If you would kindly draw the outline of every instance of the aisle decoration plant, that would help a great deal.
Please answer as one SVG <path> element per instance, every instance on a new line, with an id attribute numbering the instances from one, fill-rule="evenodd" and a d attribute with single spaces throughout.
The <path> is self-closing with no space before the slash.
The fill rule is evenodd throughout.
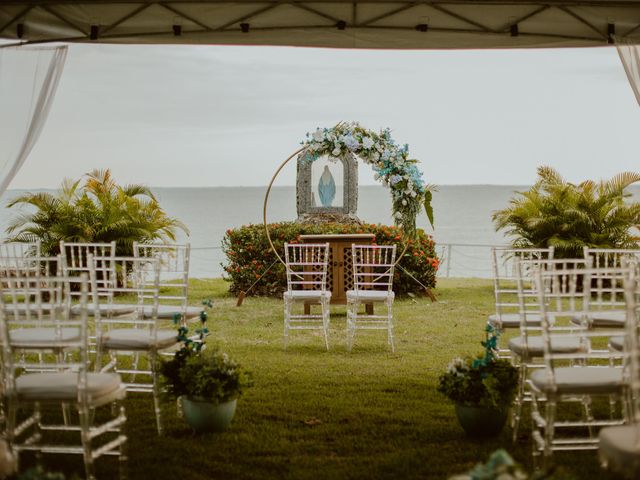
<path id="1" fill-rule="evenodd" d="M 481 342 L 485 352 L 475 357 L 455 358 L 450 362 L 445 373 L 439 377 L 438 391 L 456 403 L 456 412 L 463 427 L 469 434 L 482 435 L 483 431 L 477 431 L 476 426 L 489 429 L 495 428 L 487 417 L 465 424 L 466 407 L 485 411 L 480 415 L 487 415 L 491 411 L 495 412 L 501 420 L 502 424 L 498 426 L 499 421 L 494 422 L 497 431 L 486 431 L 488 435 L 497 433 L 501 430 L 509 408 L 514 399 L 518 383 L 518 371 L 508 360 L 499 358 L 497 352 L 497 345 L 500 333 L 488 324 L 486 330 L 486 340 Z"/>
<path id="2" fill-rule="evenodd" d="M 178 340 L 183 343 L 181 347 L 170 360 L 163 361 L 161 365 L 161 373 L 163 377 L 163 386 L 168 397 L 178 400 L 184 417 L 196 431 L 220 431 L 226 429 L 231 421 L 235 412 L 237 398 L 243 393 L 244 389 L 252 385 L 251 374 L 217 348 L 206 352 L 206 341 L 209 331 L 206 325 L 208 317 L 207 309 L 213 305 L 209 299 L 202 303 L 205 307 L 200 315 L 200 326 L 195 331 L 195 335 L 190 336 L 188 327 L 181 324 L 179 315 L 173 318 L 178 327 Z"/>
<path id="3" fill-rule="evenodd" d="M 395 272 L 393 289 L 397 295 L 424 294 L 424 288 L 409 276 L 409 274 L 429 288 L 435 288 L 436 276 L 440 263 L 433 238 L 418 228 L 415 239 L 405 239 L 400 228 L 376 224 L 350 225 L 335 223 L 317 224 L 285 222 L 269 224 L 269 230 L 276 250 L 283 252 L 285 242 L 294 243 L 299 241 L 300 234 L 334 234 L 373 233 L 377 245 L 396 245 L 399 252 L 408 247 Z M 284 268 L 278 261 L 268 242 L 263 225 L 248 225 L 238 228 L 228 229 L 221 245 L 228 261 L 223 265 L 226 280 L 230 282 L 229 292 L 236 294 L 246 290 L 271 266 L 264 276 L 256 283 L 251 291 L 251 295 L 265 295 L 280 296 L 286 285 L 286 278 Z"/>
<path id="4" fill-rule="evenodd" d="M 517 387 L 518 371 L 508 360 L 498 358 L 497 351 L 497 344 L 500 333 L 488 324 L 485 330 L 488 338 L 480 343 L 484 348 L 484 352 L 475 357 L 455 358 L 449 364 L 446 372 L 439 377 L 439 391 L 453 401 L 461 404 L 494 408 L 501 408 L 508 407 L 513 401 Z"/>
<path id="5" fill-rule="evenodd" d="M 393 215 L 396 225 L 401 226 L 403 231 L 410 239 L 416 235 L 416 217 L 423 207 L 431 225 L 434 223 L 432 201 L 432 187 L 424 183 L 421 172 L 417 167 L 418 160 L 410 158 L 407 144 L 400 146 L 393 140 L 389 129 L 375 132 L 364 128 L 356 122 L 342 122 L 331 128 L 318 128 L 314 133 L 307 133 L 306 140 L 301 143 L 304 149 L 298 158 L 303 161 L 313 162 L 322 156 L 327 156 L 330 161 L 336 161 L 342 157 L 352 155 L 371 165 L 375 173 L 375 178 L 391 190 Z"/>
<path id="6" fill-rule="evenodd" d="M 492 213 L 496 230 L 505 230 L 507 235 L 513 239 L 513 246 L 519 248 L 535 247 L 540 248 L 555 247 L 555 256 L 559 258 L 582 258 L 584 246 L 599 248 L 638 248 L 638 228 L 640 224 L 640 203 L 629 201 L 631 194 L 625 189 L 640 181 L 640 173 L 627 172 L 621 173 L 608 180 L 597 182 L 589 180 L 576 184 L 568 182 L 555 170 L 549 167 L 538 167 L 538 180 L 530 190 L 517 193 L 516 197 L 510 200 L 510 204 L 507 208 Z"/>

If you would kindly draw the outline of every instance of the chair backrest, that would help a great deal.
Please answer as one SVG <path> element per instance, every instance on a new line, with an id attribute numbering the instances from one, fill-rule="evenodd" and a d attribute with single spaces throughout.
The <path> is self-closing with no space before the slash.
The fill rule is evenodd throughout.
<path id="1" fill-rule="evenodd" d="M 133 317 L 125 319 L 120 318 L 114 319 L 104 318 L 100 315 L 96 314 L 96 324 L 98 331 L 111 324 L 123 324 L 127 323 L 135 327 L 146 325 L 156 328 L 159 294 L 159 277 L 160 268 L 158 259 L 135 257 L 95 257 L 90 255 L 89 259 L 93 264 L 91 281 L 98 297 L 107 298 L 111 303 L 116 295 L 129 295 L 134 297 L 133 303 L 137 305 Z M 101 283 L 96 282 L 99 277 L 105 280 Z M 149 269 L 152 269 L 153 275 L 148 275 Z M 145 315 L 145 307 L 150 311 Z M 144 320 L 146 316 L 150 320 Z"/>
<path id="2" fill-rule="evenodd" d="M 591 345 L 595 338 L 603 340 L 620 333 L 619 329 L 601 329 L 589 330 L 590 315 L 593 311 L 590 304 L 592 296 L 592 279 L 597 275 L 602 274 L 603 269 L 583 268 L 562 268 L 562 264 L 558 264 L 544 270 L 539 268 L 534 274 L 540 309 L 542 313 L 542 332 L 545 364 L 550 372 L 550 377 L 555 381 L 554 369 L 557 362 L 562 362 L 566 365 L 567 360 L 578 360 L 587 366 L 591 360 L 600 360 L 620 356 L 608 351 L 592 349 Z M 579 351 L 571 354 L 554 352 L 551 346 L 551 340 L 552 328 L 554 324 L 567 326 L 569 333 L 564 334 L 579 339 L 582 347 Z M 624 278 L 630 274 L 632 267 L 611 267 L 605 273 L 613 278 Z M 553 336 L 559 335 L 556 331 Z M 590 263 L 589 259 L 584 261 Z"/>
<path id="3" fill-rule="evenodd" d="M 190 255 L 190 244 L 179 245 L 177 244 L 149 244 L 134 242 L 133 247 L 134 257 L 143 258 L 157 259 L 159 263 L 159 286 L 163 288 L 163 292 L 159 297 L 160 300 L 167 300 L 180 303 L 182 307 L 186 308 L 188 300 L 188 290 Z M 155 274 L 155 269 L 152 264 L 146 264 L 142 266 L 142 274 L 149 278 L 147 280 L 152 282 Z"/>
<path id="4" fill-rule="evenodd" d="M 302 290 L 315 290 L 326 291 L 327 287 L 327 282 L 329 250 L 329 243 L 317 244 L 295 244 L 285 243 L 284 247 L 285 251 L 285 263 L 287 282 L 287 288 L 289 291 Z"/>
<path id="5" fill-rule="evenodd" d="M 584 247 L 584 256 L 592 261 L 592 267 L 600 272 L 594 272 L 591 288 L 592 292 L 591 306 L 592 310 L 624 310 L 626 305 L 625 300 L 625 294 L 624 279 L 617 277 L 611 277 L 610 272 L 616 272 L 615 268 L 625 267 L 628 262 L 640 259 L 640 249 L 616 249 L 594 248 Z"/>
<path id="6" fill-rule="evenodd" d="M 80 400 L 85 396 L 86 377 L 88 366 L 87 343 L 87 314 L 86 309 L 88 290 L 88 277 L 84 274 L 78 278 L 59 276 L 17 277 L 8 279 L 0 300 L 0 333 L 2 348 L 4 386 L 6 395 L 15 395 L 15 380 L 19 369 L 30 371 L 71 371 L 78 372 L 78 380 Z M 18 321 L 31 326 L 49 329 L 52 335 L 45 347 L 41 346 L 43 355 L 18 355 L 20 350 L 15 348 L 9 324 Z M 81 294 L 79 298 L 80 310 L 78 316 L 70 316 L 69 303 L 66 301 L 72 280 L 79 283 Z M 28 318 L 22 313 L 29 310 L 38 311 L 37 317 Z M 51 355 L 52 350 L 65 351 L 64 355 Z M 64 334 L 73 328 L 79 333 L 75 335 Z M 29 351 L 37 351 L 38 345 L 31 345 Z M 41 308 L 45 298 L 49 308 Z"/>
<path id="7" fill-rule="evenodd" d="M 116 254 L 116 242 L 114 241 L 107 243 L 79 243 L 60 241 L 60 254 L 63 262 L 62 266 L 64 275 L 73 276 L 84 272 L 88 274 L 91 269 L 89 262 L 89 256 L 98 257 L 114 257 Z"/>
<path id="8" fill-rule="evenodd" d="M 354 282 L 354 290 L 374 290 L 391 292 L 393 284 L 396 254 L 396 245 L 358 245 L 352 244 L 352 255 Z"/>
<path id="9" fill-rule="evenodd" d="M 0 259 L 7 257 L 12 258 L 30 256 L 41 257 L 41 241 L 38 240 L 34 242 L 6 242 L 0 243 Z"/>
<path id="10" fill-rule="evenodd" d="M 54 257 L 23 256 L 17 257 L 3 257 L 0 263 L 0 287 L 6 286 L 6 279 L 13 277 L 58 276 L 62 275 L 60 256 Z"/>
<path id="11" fill-rule="evenodd" d="M 539 317 L 543 315 L 534 274 L 539 271 L 546 272 L 560 272 L 568 270 L 576 270 L 589 268 L 589 261 L 581 258 L 569 259 L 542 259 L 516 261 L 516 283 L 517 287 L 520 319 L 520 333 L 526 342 L 528 334 L 533 331 L 538 332 L 542 329 L 538 323 L 529 321 L 533 317 Z M 562 305 L 550 305 L 548 301 L 553 297 L 553 282 L 548 282 L 542 286 L 548 289 L 546 296 L 547 301 L 546 307 L 547 311 L 562 309 Z M 550 314 L 549 319 L 550 327 L 555 325 L 555 317 Z"/>
<path id="12" fill-rule="evenodd" d="M 522 288 L 525 288 L 528 292 L 532 292 L 531 281 L 531 270 L 539 261 L 554 260 L 554 248 L 528 248 L 492 247 L 492 259 L 494 290 L 494 299 L 497 323 L 500 323 L 503 315 L 515 314 L 519 313 L 520 306 L 517 283 L 519 278 L 523 281 Z M 517 269 L 517 262 L 529 262 L 521 264 L 519 273 Z"/>

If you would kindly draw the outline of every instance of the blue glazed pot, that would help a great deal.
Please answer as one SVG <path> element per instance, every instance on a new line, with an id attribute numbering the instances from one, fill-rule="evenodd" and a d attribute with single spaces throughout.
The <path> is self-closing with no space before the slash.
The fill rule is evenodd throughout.
<path id="1" fill-rule="evenodd" d="M 508 408 L 500 409 L 465 405 L 457 403 L 455 407 L 457 416 L 460 424 L 467 434 L 472 437 L 490 437 L 498 435 L 503 429 L 507 419 L 508 413 Z"/>
<path id="2" fill-rule="evenodd" d="M 221 432 L 228 428 L 235 414 L 237 398 L 224 403 L 216 404 L 209 401 L 203 401 L 182 397 L 181 400 L 183 416 L 189 425 L 198 433 L 205 432 Z"/>

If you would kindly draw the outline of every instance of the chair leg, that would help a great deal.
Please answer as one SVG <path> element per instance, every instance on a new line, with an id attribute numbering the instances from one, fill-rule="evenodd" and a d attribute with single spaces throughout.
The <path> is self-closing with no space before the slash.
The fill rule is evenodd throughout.
<path id="1" fill-rule="evenodd" d="M 395 347 L 393 329 L 393 323 L 392 304 L 389 300 L 387 303 L 388 326 L 388 342 L 391 347 L 392 353 L 395 353 Z"/>
<path id="2" fill-rule="evenodd" d="M 556 406 L 556 400 L 548 397 L 545 407 L 545 418 L 544 439 L 543 468 L 548 469 L 551 465 L 551 461 L 553 454 L 553 443 L 555 436 Z"/>
<path id="3" fill-rule="evenodd" d="M 89 435 L 90 429 L 90 417 L 88 409 L 86 406 L 80 406 L 79 411 L 80 429 L 81 439 L 83 450 L 83 456 L 86 480 L 91 480 L 95 479 L 91 443 L 91 439 Z"/>
<path id="4" fill-rule="evenodd" d="M 288 345 L 289 335 L 290 316 L 291 306 L 290 302 L 286 301 L 285 300 L 284 321 L 284 350 L 287 350 Z"/>
<path id="5" fill-rule="evenodd" d="M 162 416 L 160 400 L 158 363 L 157 352 L 153 351 L 149 353 L 149 357 L 152 374 L 153 384 L 153 396 L 154 408 L 156 420 L 158 435 L 161 436 L 163 435 L 163 431 Z"/>
<path id="6" fill-rule="evenodd" d="M 527 377 L 527 371 L 525 359 L 519 358 L 520 363 L 519 368 L 518 389 L 514 401 L 514 405 L 512 411 L 512 442 L 514 443 L 517 441 L 519 430 L 525 393 L 525 388 Z"/>
<path id="7" fill-rule="evenodd" d="M 350 353 L 353 347 L 354 340 L 356 327 L 357 315 L 357 311 L 359 307 L 357 302 L 349 302 L 347 306 L 347 348 Z"/>
<path id="8" fill-rule="evenodd" d="M 321 302 L 322 310 L 323 328 L 325 343 L 327 351 L 329 351 L 328 331 L 329 323 L 329 305 L 327 300 L 323 299 Z"/>
<path id="9" fill-rule="evenodd" d="M 118 461 L 119 465 L 119 480 L 127 480 L 127 464 L 128 460 L 127 453 L 127 447 L 128 439 L 118 448 L 120 448 Z M 126 412 L 125 407 L 123 401 L 119 402 L 119 407 L 120 415 L 126 418 Z"/>

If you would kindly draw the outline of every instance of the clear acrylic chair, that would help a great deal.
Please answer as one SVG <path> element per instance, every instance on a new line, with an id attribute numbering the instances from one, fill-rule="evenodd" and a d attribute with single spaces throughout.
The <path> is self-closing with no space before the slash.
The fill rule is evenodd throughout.
<path id="1" fill-rule="evenodd" d="M 545 271 L 555 271 L 570 270 L 589 267 L 589 261 L 582 259 L 550 259 L 541 258 L 530 260 L 516 260 L 515 267 L 520 319 L 519 335 L 508 340 L 508 347 L 511 353 L 512 363 L 519 369 L 519 380 L 518 387 L 511 412 L 512 440 L 517 441 L 523 405 L 531 400 L 529 385 L 529 374 L 536 369 L 544 367 L 543 359 L 544 355 L 543 338 L 541 334 L 542 327 L 540 321 L 542 317 L 533 272 L 539 269 Z M 549 331 L 553 331 L 550 347 L 555 353 L 579 353 L 583 347 L 581 340 L 578 336 L 558 336 L 553 334 L 576 330 L 574 326 L 558 325 L 551 315 Z M 537 321 L 529 321 L 531 316 Z"/>
<path id="2" fill-rule="evenodd" d="M 352 348 L 357 330 L 386 330 L 388 343 L 393 353 L 395 350 L 393 320 L 393 304 L 395 295 L 392 289 L 393 283 L 396 253 L 396 246 L 358 245 L 352 245 L 352 256 L 354 280 L 354 289 L 347 291 L 347 341 L 349 352 Z M 386 314 L 370 314 L 358 312 L 363 304 L 376 302 L 386 305 Z"/>
<path id="3" fill-rule="evenodd" d="M 532 432 L 534 461 L 542 456 L 545 467 L 549 466 L 554 451 L 598 449 L 597 429 L 604 426 L 622 424 L 623 418 L 595 418 L 591 407 L 593 398 L 609 399 L 610 405 L 617 401 L 623 404 L 625 389 L 622 367 L 612 366 L 610 362 L 612 353 L 591 347 L 598 342 L 605 342 L 616 330 L 589 330 L 591 287 L 593 277 L 603 274 L 602 269 L 538 270 L 534 275 L 542 318 L 542 339 L 544 351 L 544 367 L 533 372 L 530 377 L 532 404 Z M 581 351 L 568 353 L 555 351 L 552 347 L 554 341 L 558 342 L 561 336 L 571 339 L 578 338 L 582 345 Z M 565 415 L 567 404 L 580 402 L 583 412 L 581 419 Z M 605 273 L 615 278 L 629 275 L 631 268 L 611 268 Z M 570 332 L 562 334 L 554 333 L 553 323 L 574 327 Z M 578 325 L 575 321 L 576 317 L 582 320 Z"/>
<path id="4" fill-rule="evenodd" d="M 100 258 L 113 258 L 116 254 L 116 242 L 102 243 L 80 243 L 60 241 L 60 248 L 62 274 L 69 276 L 76 276 L 84 273 L 91 274 L 92 268 L 89 262 L 89 257 Z M 89 292 L 93 295 L 99 295 L 101 301 L 97 302 L 90 302 L 87 308 L 90 315 L 96 315 L 95 307 L 102 317 L 109 317 L 129 314 L 133 312 L 135 308 L 129 304 L 122 304 L 113 302 L 113 293 L 108 284 L 110 280 L 102 276 L 102 269 L 98 269 L 97 273 L 96 284 L 98 287 L 103 286 L 106 288 L 100 288 L 98 292 Z M 72 306 L 72 314 L 76 314 L 77 307 Z M 92 288 L 93 283 L 90 283 L 90 288 Z"/>
<path id="5" fill-rule="evenodd" d="M 501 333 L 508 329 L 520 329 L 521 321 L 518 297 L 516 266 L 516 261 L 527 261 L 552 260 L 554 256 L 554 248 L 528 248 L 492 247 L 492 262 L 495 312 L 488 317 L 487 323 Z M 527 317 L 527 323 L 540 327 L 540 313 L 531 312 Z M 501 358 L 509 358 L 511 354 L 510 349 L 499 346 L 498 353 Z M 530 281 L 524 283 L 530 285 Z"/>
<path id="6" fill-rule="evenodd" d="M 2 258 L 9 257 L 9 258 L 26 257 L 32 256 L 33 257 L 41 257 L 41 240 L 37 240 L 32 242 L 6 242 L 0 243 L 0 263 Z"/>
<path id="7" fill-rule="evenodd" d="M 173 348 L 178 344 L 177 331 L 172 328 L 160 328 L 160 321 L 157 316 L 160 271 L 159 260 L 155 259 L 135 257 L 90 257 L 93 267 L 91 281 L 97 294 L 94 299 L 105 298 L 112 302 L 117 294 L 133 296 L 137 301 L 136 308 L 132 314 L 115 318 L 100 316 L 100 310 L 96 308 L 97 364 L 102 371 L 114 371 L 122 375 L 128 391 L 135 392 L 152 393 L 158 434 L 163 434 L 162 414 L 160 402 L 159 355 Z M 109 279 L 103 286 L 96 285 L 96 278 Z M 109 355 L 109 362 L 102 367 L 102 355 Z M 148 316 L 144 314 L 147 308 L 152 313 Z M 139 381 L 138 377 L 146 378 L 150 381 Z M 149 272 L 152 267 L 153 274 L 150 279 Z M 105 289 L 108 295 L 101 295 Z"/>
<path id="8" fill-rule="evenodd" d="M 127 439 L 122 430 L 126 421 L 123 403 L 126 391 L 118 374 L 90 373 L 89 366 L 86 308 L 78 317 L 71 317 L 67 300 L 71 282 L 80 282 L 79 305 L 86 306 L 88 297 L 87 279 L 84 275 L 79 278 L 61 277 L 41 277 L 9 278 L 0 298 L 0 331 L 2 350 L 3 401 L 6 415 L 4 437 L 16 452 L 31 451 L 48 454 L 83 454 L 86 478 L 94 478 L 94 461 L 105 455 L 119 456 L 121 478 L 126 477 L 126 455 L 124 450 Z M 19 353 L 14 342 L 14 331 L 9 328 L 9 319 L 16 319 L 22 303 L 28 304 L 31 310 L 40 312 L 37 319 L 33 318 L 33 328 L 46 328 L 57 333 L 54 341 L 41 346 L 40 355 L 31 355 L 16 361 Z M 79 420 L 71 424 L 66 417 L 63 425 L 58 423 L 52 414 L 55 410 L 41 411 L 43 405 L 73 406 Z M 104 409 L 110 417 L 103 423 L 95 425 L 95 409 L 109 406 Z M 45 297 L 52 307 L 45 311 L 40 305 Z M 68 354 L 61 356 L 51 353 L 62 349 Z M 28 411 L 27 419 L 18 416 L 19 411 Z M 69 337 L 64 333 L 71 330 L 80 333 Z M 78 442 L 70 442 L 74 431 L 78 436 Z M 47 371 L 41 371 L 43 358 L 47 363 Z M 63 438 L 60 432 L 71 432 Z M 38 373 L 28 373 L 34 369 Z"/>
<path id="9" fill-rule="evenodd" d="M 627 261 L 634 259 L 640 259 L 640 249 L 616 249 L 594 248 L 584 247 L 584 256 L 591 261 L 594 268 L 601 271 L 600 275 L 595 275 L 592 282 L 591 314 L 589 320 L 590 328 L 624 328 L 626 317 L 624 287 L 622 279 L 616 279 L 608 278 L 607 273 L 609 268 L 623 267 Z"/>
<path id="10" fill-rule="evenodd" d="M 624 368 L 623 377 L 627 387 L 627 401 L 629 413 L 629 425 L 602 428 L 599 434 L 599 458 L 603 467 L 619 473 L 628 478 L 640 478 L 640 345 L 639 341 L 640 327 L 640 278 L 634 267 L 633 274 L 628 276 L 625 283 L 626 307 L 627 317 L 625 327 L 625 334 L 623 338 Z"/>
<path id="11" fill-rule="evenodd" d="M 179 245 L 175 244 L 150 244 L 134 242 L 133 246 L 134 256 L 142 258 L 153 258 L 158 259 L 160 267 L 160 281 L 159 285 L 161 290 L 159 297 L 161 303 L 158 307 L 157 318 L 168 319 L 174 319 L 176 314 L 180 314 L 182 322 L 198 317 L 202 311 L 201 307 L 188 305 L 189 270 L 190 258 L 190 244 Z M 153 267 L 143 270 L 144 274 L 150 276 L 154 275 Z M 148 307 L 145 311 L 145 316 L 149 316 L 151 312 Z"/>
<path id="12" fill-rule="evenodd" d="M 293 244 L 285 243 L 285 263 L 287 282 L 287 290 L 283 293 L 284 305 L 284 349 L 288 347 L 289 335 L 290 330 L 322 330 L 324 337 L 326 349 L 329 350 L 328 332 L 330 319 L 330 308 L 331 292 L 327 290 L 327 283 L 329 248 L 329 244 Z M 320 314 L 308 313 L 297 313 L 293 311 L 295 303 L 310 304 L 319 304 L 321 308 Z"/>

